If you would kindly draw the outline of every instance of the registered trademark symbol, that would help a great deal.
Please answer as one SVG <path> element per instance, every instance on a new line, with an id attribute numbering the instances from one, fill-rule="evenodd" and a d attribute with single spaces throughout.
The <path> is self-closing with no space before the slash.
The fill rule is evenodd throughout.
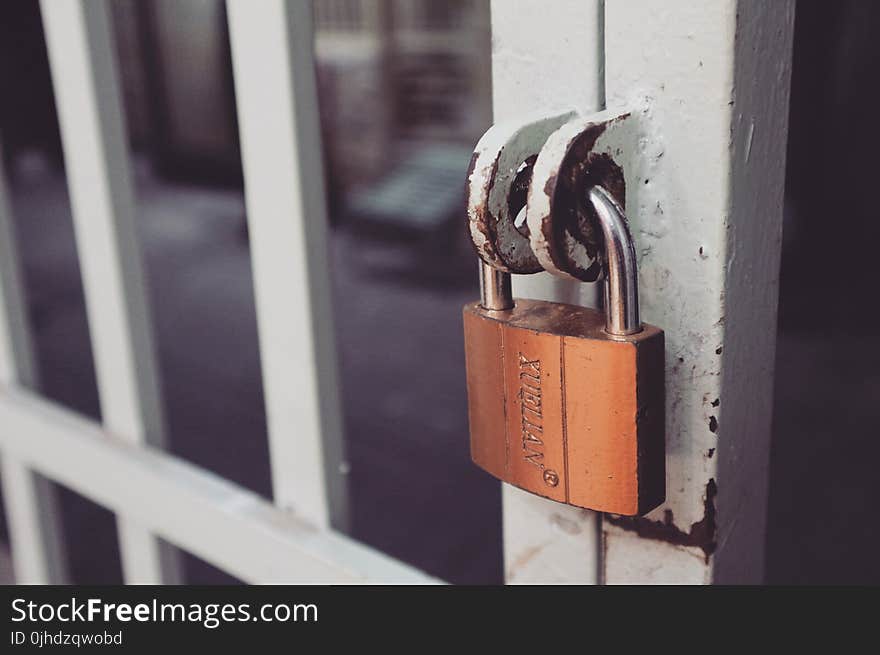
<path id="1" fill-rule="evenodd" d="M 555 487 L 559 484 L 559 477 L 557 472 L 553 470 L 548 469 L 543 472 L 543 480 L 548 486 Z"/>

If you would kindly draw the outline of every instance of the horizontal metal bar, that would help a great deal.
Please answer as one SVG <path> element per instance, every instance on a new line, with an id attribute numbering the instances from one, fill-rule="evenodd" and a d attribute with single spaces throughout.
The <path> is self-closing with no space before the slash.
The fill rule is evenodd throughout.
<path id="1" fill-rule="evenodd" d="M 233 575 L 252 583 L 391 583 L 424 584 L 440 582 L 430 576 L 334 531 L 321 530 L 276 507 L 261 497 L 199 467 L 151 447 L 127 443 L 107 433 L 97 423 L 21 389 L 1 387 L 0 392 L 0 451 L 11 453 L 37 471 L 113 511 L 133 518 L 148 530 Z"/>

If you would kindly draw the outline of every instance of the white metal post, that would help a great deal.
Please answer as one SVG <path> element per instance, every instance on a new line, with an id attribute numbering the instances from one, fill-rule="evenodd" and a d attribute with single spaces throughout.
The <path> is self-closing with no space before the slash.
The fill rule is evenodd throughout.
<path id="1" fill-rule="evenodd" d="M 644 520 L 605 521 L 605 577 L 608 582 L 762 582 L 778 273 L 780 250 L 794 1 L 723 0 L 710 3 L 657 3 L 646 0 L 606 3 L 606 88 L 608 103 L 642 107 L 647 127 L 640 141 L 646 172 L 638 184 L 639 207 L 629 215 L 641 255 L 640 274 L 643 317 L 667 330 L 667 503 Z"/>
<path id="2" fill-rule="evenodd" d="M 57 504 L 57 496 L 50 482 L 34 472 L 12 452 L 0 452 L 5 508 L 10 537 L 16 582 L 32 584 L 61 584 L 67 581 L 66 562 L 60 513 Z M 34 389 L 39 385 L 31 338 L 27 323 L 27 306 L 9 202 L 6 196 L 5 174 L 0 156 L 0 389 L 20 386 Z M 0 431 L 11 429 L 8 425 L 0 425 Z"/>
<path id="3" fill-rule="evenodd" d="M 103 421 L 109 433 L 133 444 L 147 443 L 162 445 L 166 437 L 151 321 L 138 244 L 126 135 L 106 0 L 52 0 L 41 2 L 46 38 L 61 131 L 78 251 L 80 259 Z M 123 515 L 117 517 L 120 547 L 126 581 L 134 583 L 176 582 L 179 574 L 176 556 L 133 520 Z M 115 471 L 107 470 L 103 475 L 115 475 Z"/>
<path id="4" fill-rule="evenodd" d="M 585 112 L 601 110 L 604 100 L 602 45 L 602 3 L 598 0 L 568 0 L 552 3 L 530 0 L 515 3 L 493 0 L 491 7 L 493 104 L 494 120 L 498 121 L 538 112 L 572 108 Z M 592 584 L 598 580 L 599 528 L 596 513 L 559 505 L 504 484 L 503 489 L 503 522 L 505 573 L 507 581 L 513 583 L 561 582 Z M 521 297 L 595 304 L 595 290 L 590 286 L 568 282 L 543 274 L 513 277 L 514 295 Z"/>
<path id="5" fill-rule="evenodd" d="M 760 582 L 763 566 L 775 320 L 794 2 L 762 3 L 752 0 L 723 0 L 701 3 L 608 0 L 603 3 L 493 3 L 495 120 L 529 109 L 548 111 L 569 103 L 586 112 L 597 109 L 605 97 L 609 107 L 633 107 L 640 113 L 639 176 L 627 213 L 638 249 L 643 319 L 665 328 L 667 341 L 667 503 L 644 519 L 609 517 L 601 518 L 601 540 L 595 536 L 596 515 L 568 510 L 509 488 L 504 491 L 505 555 L 508 581 L 610 582 Z M 516 295 L 563 299 L 578 293 L 535 276 L 515 280 Z"/>
<path id="6" fill-rule="evenodd" d="M 342 416 L 331 304 L 332 289 L 327 258 L 327 227 L 319 119 L 314 68 L 311 3 L 281 0 L 264 0 L 258 3 L 230 0 L 228 6 L 245 187 L 275 502 L 320 526 L 333 525 L 344 530 L 347 522 Z"/>

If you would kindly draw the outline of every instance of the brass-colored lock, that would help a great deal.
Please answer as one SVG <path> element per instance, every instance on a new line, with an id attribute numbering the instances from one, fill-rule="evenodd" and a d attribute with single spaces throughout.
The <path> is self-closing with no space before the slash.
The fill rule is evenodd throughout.
<path id="1" fill-rule="evenodd" d="M 605 313 L 593 309 L 552 302 L 512 299 L 509 274 L 481 261 L 481 302 L 464 306 L 464 325 L 472 460 L 500 480 L 550 499 L 585 508 L 624 515 L 642 515 L 665 501 L 665 426 L 664 333 L 659 328 L 639 322 L 636 255 L 622 209 L 604 188 L 594 186 L 588 192 L 604 241 Z"/>

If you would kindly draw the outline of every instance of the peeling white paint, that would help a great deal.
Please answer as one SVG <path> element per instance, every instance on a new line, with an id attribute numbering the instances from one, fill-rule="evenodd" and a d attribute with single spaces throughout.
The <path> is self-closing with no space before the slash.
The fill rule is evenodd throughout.
<path id="1" fill-rule="evenodd" d="M 508 203 L 508 192 L 522 164 L 530 157 L 537 155 L 549 135 L 574 115 L 570 110 L 548 115 L 540 114 L 529 118 L 496 122 L 475 145 L 470 174 L 467 181 L 467 208 L 469 231 L 473 243 L 485 261 L 497 269 L 505 272 L 535 270 L 538 265 L 525 237 L 518 232 L 514 225 L 515 216 L 511 216 Z M 491 241 L 487 236 L 491 227 L 495 229 L 496 237 Z M 529 262 L 536 268 L 528 269 Z"/>
<path id="2" fill-rule="evenodd" d="M 705 564 L 705 555 L 701 549 L 692 547 L 679 546 L 660 541 L 642 538 L 613 526 L 607 526 L 605 532 L 605 568 L 614 573 L 606 582 L 612 584 L 706 584 L 711 582 L 710 569 Z"/>
<path id="3" fill-rule="evenodd" d="M 748 0 L 701 3 L 657 3 L 646 0 L 606 3 L 606 91 L 610 107 L 648 98 L 649 109 L 643 122 L 650 183 L 636 185 L 638 212 L 628 212 L 640 251 L 649 251 L 639 262 L 643 319 L 665 328 L 667 343 L 667 503 L 650 514 L 649 520 L 662 520 L 671 511 L 674 525 L 684 533 L 704 518 L 706 486 L 714 478 L 719 488 L 718 539 L 733 530 L 749 537 L 738 538 L 739 581 L 760 581 L 762 570 L 767 457 L 769 452 L 771 377 L 775 332 L 776 274 L 779 252 L 772 237 L 780 227 L 786 127 L 788 77 L 776 75 L 779 60 L 789 67 L 793 9 L 792 2 L 760 3 Z M 607 582 L 634 581 L 709 581 L 714 577 L 713 558 L 674 555 L 677 547 L 607 528 L 605 573 Z M 747 494 L 750 499 L 745 513 L 725 513 L 724 499 Z M 747 463 L 737 455 L 747 440 L 752 449 Z M 773 123 L 773 130 L 756 128 L 758 118 Z"/>

